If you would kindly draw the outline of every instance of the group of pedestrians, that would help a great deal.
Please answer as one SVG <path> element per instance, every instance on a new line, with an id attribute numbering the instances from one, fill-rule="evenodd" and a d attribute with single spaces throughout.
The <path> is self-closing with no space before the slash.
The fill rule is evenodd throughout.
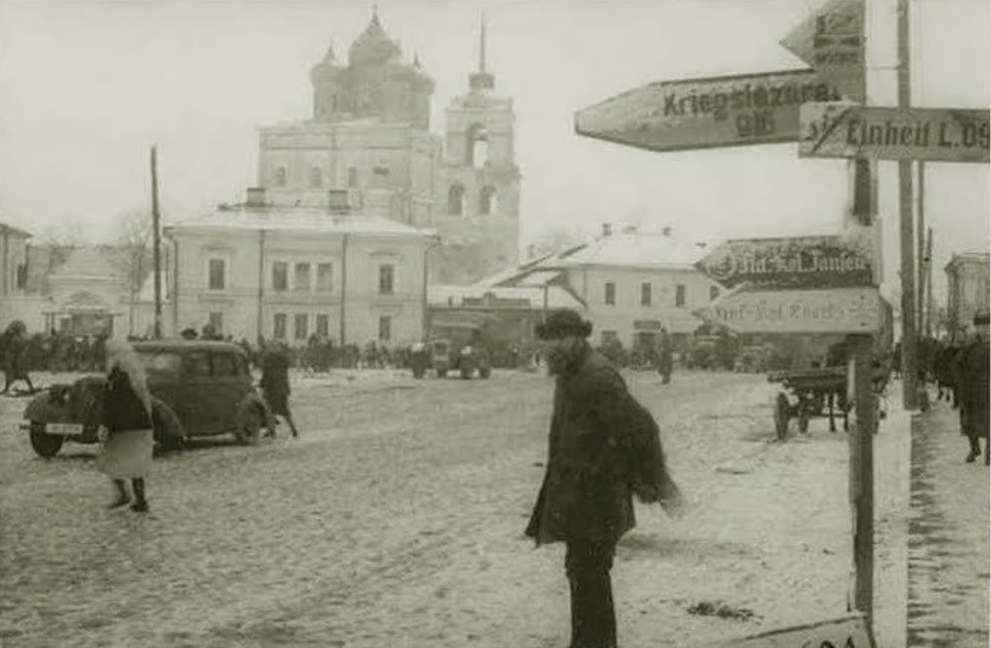
<path id="1" fill-rule="evenodd" d="M 982 454 L 981 439 L 984 440 L 983 456 L 985 465 L 991 464 L 991 450 L 989 436 L 989 361 L 989 315 L 976 315 L 973 320 L 973 328 L 967 340 L 962 343 L 937 352 L 936 375 L 941 390 L 959 411 L 961 433 L 967 438 L 969 446 L 965 461 L 972 464 Z"/>

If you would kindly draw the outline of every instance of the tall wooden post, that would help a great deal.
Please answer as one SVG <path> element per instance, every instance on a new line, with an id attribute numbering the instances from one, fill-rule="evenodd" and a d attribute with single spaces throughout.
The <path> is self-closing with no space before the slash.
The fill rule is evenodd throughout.
<path id="1" fill-rule="evenodd" d="M 912 160 L 902 160 L 898 162 L 900 227 L 902 332 L 901 363 L 903 386 L 903 402 L 906 409 L 915 410 L 918 406 L 917 377 L 916 290 L 916 269 L 914 249 L 916 244 L 913 230 L 912 205 Z M 898 108 L 908 108 L 911 104 L 910 81 L 909 18 L 909 0 L 898 0 L 897 12 L 898 68 Z"/>
<path id="2" fill-rule="evenodd" d="M 925 245 L 927 231 L 924 207 L 924 193 L 925 187 L 924 182 L 925 164 L 924 160 L 917 160 L 916 165 L 915 189 L 916 193 L 916 230 L 917 278 L 916 283 L 918 295 L 917 304 L 917 335 L 921 336 L 926 329 L 926 324 L 925 320 L 927 297 L 925 276 L 926 276 L 927 259 Z"/>
<path id="3" fill-rule="evenodd" d="M 151 150 L 152 207 L 153 240 L 154 304 L 154 339 L 162 339 L 162 310 L 161 277 L 160 230 L 160 221 L 158 191 L 157 164 L 157 149 L 154 145 Z"/>
<path id="4" fill-rule="evenodd" d="M 850 494 L 853 524 L 853 541 L 855 574 L 854 593 L 854 608 L 866 615 L 868 627 L 872 627 L 873 613 L 874 543 L 874 501 L 873 438 L 876 422 L 875 398 L 872 387 L 872 364 L 873 336 L 869 334 L 854 334 L 847 336 L 847 344 L 850 355 L 848 378 L 852 387 L 856 425 L 849 437 L 850 453 Z"/>

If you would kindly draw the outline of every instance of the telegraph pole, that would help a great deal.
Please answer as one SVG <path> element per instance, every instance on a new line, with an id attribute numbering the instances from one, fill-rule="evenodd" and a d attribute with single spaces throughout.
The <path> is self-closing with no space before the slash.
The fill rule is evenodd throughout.
<path id="1" fill-rule="evenodd" d="M 913 224 L 912 203 L 913 185 L 911 160 L 900 160 L 898 164 L 899 176 L 899 203 L 900 225 L 902 333 L 901 360 L 903 395 L 903 402 L 906 409 L 913 410 L 918 407 L 916 306 L 916 285 L 915 241 Z M 910 82 L 909 0 L 898 0 L 897 8 L 898 90 L 898 108 L 908 109 L 911 103 Z"/>
<path id="2" fill-rule="evenodd" d="M 157 150 L 154 145 L 151 149 L 152 210 L 153 237 L 154 305 L 154 339 L 162 339 L 162 334 L 161 262 L 160 247 L 160 221 L 158 191 L 157 164 Z"/>

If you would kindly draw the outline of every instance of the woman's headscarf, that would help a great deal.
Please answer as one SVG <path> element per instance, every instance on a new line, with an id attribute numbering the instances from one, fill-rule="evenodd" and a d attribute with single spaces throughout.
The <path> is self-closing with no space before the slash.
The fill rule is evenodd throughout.
<path id="1" fill-rule="evenodd" d="M 124 340 L 116 338 L 109 338 L 106 343 L 107 363 L 106 368 L 108 372 L 116 367 L 127 374 L 132 388 L 142 401 L 147 409 L 151 410 L 151 397 L 147 387 L 147 378 L 144 364 L 129 343 Z"/>

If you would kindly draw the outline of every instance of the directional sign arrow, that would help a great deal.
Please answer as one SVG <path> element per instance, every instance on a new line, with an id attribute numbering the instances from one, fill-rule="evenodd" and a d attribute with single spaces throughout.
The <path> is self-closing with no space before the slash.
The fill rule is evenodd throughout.
<path id="1" fill-rule="evenodd" d="M 706 321 L 721 325 L 740 333 L 873 333 L 881 330 L 882 320 L 881 298 L 878 289 L 870 287 L 810 290 L 757 291 L 747 288 L 724 294 L 708 305 L 692 313 Z"/>
<path id="2" fill-rule="evenodd" d="M 836 86 L 847 98 L 859 102 L 865 102 L 866 92 L 864 20 L 864 0 L 831 0 L 819 9 L 781 41 L 782 45 L 816 70 L 823 79 Z"/>
<path id="3" fill-rule="evenodd" d="M 869 107 L 839 103 L 808 103 L 800 108 L 801 132 L 799 155 L 803 157 L 843 158 L 862 157 L 889 160 L 914 160 L 989 163 L 989 137 L 991 133 L 991 110 L 937 108 L 897 108 Z"/>
<path id="4" fill-rule="evenodd" d="M 736 239 L 721 243 L 695 265 L 697 269 L 722 286 L 732 289 L 744 284 L 763 289 L 828 288 L 872 285 L 873 278 L 869 251 L 860 251 L 837 235 L 783 238 Z"/>
<path id="5" fill-rule="evenodd" d="M 840 91 L 825 81 L 811 69 L 651 83 L 575 112 L 575 131 L 581 135 L 650 150 L 667 151 L 789 142 L 797 141 L 799 134 L 798 108 L 802 103 L 836 101 L 841 99 Z"/>

